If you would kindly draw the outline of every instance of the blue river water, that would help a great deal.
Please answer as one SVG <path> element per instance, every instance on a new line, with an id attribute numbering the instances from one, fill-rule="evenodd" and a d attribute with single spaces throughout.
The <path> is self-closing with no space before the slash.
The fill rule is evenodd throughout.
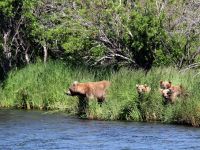
<path id="1" fill-rule="evenodd" d="M 0 150 L 52 150 L 56 149 L 88 150 L 88 149 L 95 150 L 133 150 L 137 149 L 142 150 L 152 150 L 156 149 L 160 150 L 173 149 L 200 149 L 200 128 L 189 127 L 178 125 L 170 125 L 155 123 L 140 123 L 134 122 L 112 121 L 104 121 L 84 120 L 68 116 L 64 113 L 54 113 L 39 111 L 34 111 L 12 110 L 2 109 L 4 110 L 0 110 Z"/>

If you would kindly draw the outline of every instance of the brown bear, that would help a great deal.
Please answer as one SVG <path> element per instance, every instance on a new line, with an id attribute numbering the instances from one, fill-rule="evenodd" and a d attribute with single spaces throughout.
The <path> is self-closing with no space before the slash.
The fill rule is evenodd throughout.
<path id="1" fill-rule="evenodd" d="M 165 100 L 165 103 L 174 103 L 176 100 L 176 98 L 184 95 L 183 93 L 183 89 L 182 85 L 178 86 L 171 86 L 170 88 L 166 89 L 161 89 L 161 93 Z"/>
<path id="2" fill-rule="evenodd" d="M 105 100 L 106 92 L 108 88 L 111 84 L 109 81 L 107 81 L 103 80 L 105 81 L 93 82 L 80 83 L 76 81 L 70 86 L 68 91 L 66 93 L 67 95 L 72 96 L 78 96 L 80 98 L 87 98 L 87 100 L 90 99 L 97 99 L 99 103 L 103 102 Z"/>
<path id="3" fill-rule="evenodd" d="M 168 89 L 172 86 L 172 82 L 170 81 L 160 81 L 160 88 L 163 89 Z"/>
<path id="4" fill-rule="evenodd" d="M 136 86 L 136 87 L 138 94 L 149 93 L 151 90 L 151 88 L 145 84 L 144 85 L 142 84 L 138 85 L 137 83 Z"/>

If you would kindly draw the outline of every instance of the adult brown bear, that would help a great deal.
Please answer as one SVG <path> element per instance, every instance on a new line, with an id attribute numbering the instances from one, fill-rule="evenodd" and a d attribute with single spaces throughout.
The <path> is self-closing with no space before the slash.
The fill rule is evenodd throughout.
<path id="1" fill-rule="evenodd" d="M 170 88 L 166 89 L 162 89 L 160 90 L 163 97 L 164 97 L 165 101 L 165 103 L 174 103 L 176 101 L 177 97 L 183 96 L 187 96 L 187 92 L 186 94 L 182 86 L 183 85 L 177 85 L 179 86 L 171 86 Z"/>
<path id="2" fill-rule="evenodd" d="M 87 100 L 90 99 L 97 99 L 100 103 L 104 101 L 105 99 L 106 94 L 107 90 L 111 83 L 108 81 L 102 80 L 104 81 L 92 82 L 80 83 L 76 81 L 71 85 L 66 93 L 67 95 L 72 96 L 78 96 L 80 98 L 87 98 Z"/>

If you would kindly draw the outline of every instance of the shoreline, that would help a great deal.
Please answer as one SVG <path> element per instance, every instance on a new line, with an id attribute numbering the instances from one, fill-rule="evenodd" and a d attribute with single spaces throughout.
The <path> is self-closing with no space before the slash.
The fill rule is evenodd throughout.
<path id="1" fill-rule="evenodd" d="M 6 108 L 28 109 L 64 111 L 67 114 L 74 115 L 78 113 L 79 105 L 79 101 L 77 97 L 65 96 L 64 91 L 75 81 L 83 82 L 94 81 L 109 80 L 112 84 L 108 91 L 105 102 L 100 107 L 96 100 L 91 100 L 88 106 L 88 110 L 86 112 L 86 118 L 101 120 L 125 120 L 137 122 L 146 122 L 159 121 L 165 123 L 169 123 L 188 124 L 192 126 L 200 126 L 200 91 L 199 78 L 193 78 L 194 74 L 198 72 L 198 70 L 192 70 L 182 73 L 174 68 L 153 68 L 147 74 L 142 70 L 131 70 L 124 68 L 116 72 L 113 72 L 108 70 L 100 71 L 102 70 L 89 71 L 84 68 L 72 68 L 63 64 L 62 62 L 50 61 L 46 64 L 40 63 L 32 64 L 19 70 L 14 70 L 10 72 L 7 78 L 4 82 L 4 86 L 0 88 L 0 106 Z M 162 96 L 159 91 L 159 80 L 170 80 L 174 86 L 182 84 L 190 95 L 184 99 L 180 98 L 173 104 L 164 105 Z M 152 91 L 139 99 L 136 87 L 136 84 L 146 84 L 151 87 Z"/>
<path id="2" fill-rule="evenodd" d="M 171 125 L 182 126 L 186 127 L 190 127 L 199 128 L 199 126 L 194 126 L 190 124 L 185 123 L 181 123 L 175 122 L 167 123 L 160 121 L 156 120 L 152 121 L 141 121 L 125 120 L 120 119 L 118 120 L 109 120 L 97 119 L 93 119 L 85 117 L 82 117 L 78 115 L 74 114 L 67 114 L 65 111 L 61 110 L 49 110 L 33 109 L 20 109 L 12 107 L 7 108 L 3 107 L 0 107 L 0 111 L 10 110 L 11 111 L 22 111 L 26 113 L 27 112 L 42 112 L 46 114 L 61 114 L 65 116 L 74 118 L 82 120 L 94 121 L 98 121 L 115 122 L 126 122 L 143 123 L 154 124 Z"/>

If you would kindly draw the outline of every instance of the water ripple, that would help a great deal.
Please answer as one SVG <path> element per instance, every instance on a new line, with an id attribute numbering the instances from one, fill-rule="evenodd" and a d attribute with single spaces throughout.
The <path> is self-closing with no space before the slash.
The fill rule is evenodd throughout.
<path id="1" fill-rule="evenodd" d="M 46 113 L 38 111 L 30 111 L 8 110 L 0 110 L 0 149 L 11 150 L 19 149 L 22 150 L 28 150 L 62 149 L 85 150 L 91 149 L 104 150 L 112 149 L 127 150 L 137 149 L 142 150 L 153 150 L 157 149 L 162 150 L 166 149 L 170 150 L 177 149 L 200 149 L 200 130 L 196 128 L 181 126 L 150 123 L 119 122 L 115 121 L 97 121 L 81 120 L 76 118 L 68 117 L 61 113 L 53 114 Z"/>

